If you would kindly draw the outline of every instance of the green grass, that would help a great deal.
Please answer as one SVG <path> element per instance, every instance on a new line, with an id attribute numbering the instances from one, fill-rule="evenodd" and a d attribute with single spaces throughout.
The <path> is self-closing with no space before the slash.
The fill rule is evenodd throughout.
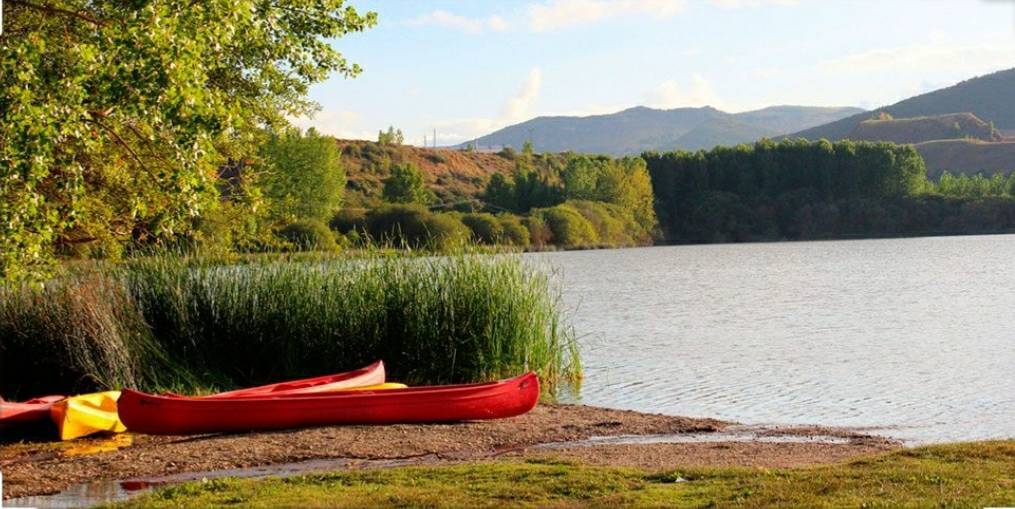
<path id="1" fill-rule="evenodd" d="M 785 507 L 789 508 L 862 507 L 974 507 L 1015 505 L 1015 440 L 935 446 L 890 453 L 837 465 L 796 469 L 690 468 L 667 472 L 651 472 L 627 468 L 597 467 L 557 462 L 504 463 L 332 473 L 271 480 L 220 480 L 169 487 L 113 507 L 124 508 L 257 507 L 626 507 Z"/>
<path id="2" fill-rule="evenodd" d="M 165 388 L 187 392 L 233 387 L 342 371 L 383 358 L 393 379 L 411 384 L 483 381 L 535 369 L 548 384 L 581 375 L 572 331 L 563 321 L 559 296 L 549 277 L 513 255 L 483 256 L 464 253 L 436 258 L 376 251 L 351 255 L 276 255 L 226 259 L 160 256 L 136 259 L 123 264 L 83 264 L 42 286 L 0 289 L 0 393 L 9 398 L 127 386 L 153 390 Z"/>

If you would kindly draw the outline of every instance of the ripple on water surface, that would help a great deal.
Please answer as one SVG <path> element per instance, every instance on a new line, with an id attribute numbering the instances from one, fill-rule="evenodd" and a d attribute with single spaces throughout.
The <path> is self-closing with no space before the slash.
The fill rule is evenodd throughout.
<path id="1" fill-rule="evenodd" d="M 533 254 L 529 259 L 556 268 L 579 336 L 586 375 L 579 397 L 588 404 L 685 415 L 709 416 L 748 422 L 773 422 L 887 428 L 892 436 L 923 442 L 1015 437 L 1015 262 L 1015 236 L 994 236 L 691 246 Z"/>

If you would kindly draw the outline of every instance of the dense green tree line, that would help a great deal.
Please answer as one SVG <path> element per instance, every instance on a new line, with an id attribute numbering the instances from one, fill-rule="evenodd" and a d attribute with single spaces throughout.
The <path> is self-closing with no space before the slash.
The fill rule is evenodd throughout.
<path id="1" fill-rule="evenodd" d="M 956 176 L 948 172 L 944 172 L 936 183 L 932 183 L 933 191 L 944 196 L 974 199 L 993 197 L 1015 197 L 1015 172 L 1011 173 L 1006 177 L 1003 173 L 999 172 L 989 177 L 979 174 L 971 176 L 962 174 Z"/>
<path id="2" fill-rule="evenodd" d="M 643 156 L 648 163 L 661 227 L 670 242 L 715 242 L 796 239 L 1005 231 L 1015 228 L 1015 203 L 1009 199 L 1009 180 L 1002 177 L 943 177 L 939 183 L 927 182 L 923 161 L 912 147 L 885 143 L 808 141 L 799 140 L 774 143 L 769 141 L 697 152 L 649 153 Z"/>

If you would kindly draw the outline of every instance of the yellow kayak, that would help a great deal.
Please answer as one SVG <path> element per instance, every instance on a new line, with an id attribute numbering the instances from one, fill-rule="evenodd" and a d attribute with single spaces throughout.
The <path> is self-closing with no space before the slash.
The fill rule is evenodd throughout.
<path id="1" fill-rule="evenodd" d="M 50 413 L 52 419 L 58 429 L 61 440 L 69 440 L 100 432 L 109 432 L 118 433 L 127 430 L 117 414 L 117 401 L 120 396 L 120 391 L 107 391 L 68 397 L 53 404 Z"/>

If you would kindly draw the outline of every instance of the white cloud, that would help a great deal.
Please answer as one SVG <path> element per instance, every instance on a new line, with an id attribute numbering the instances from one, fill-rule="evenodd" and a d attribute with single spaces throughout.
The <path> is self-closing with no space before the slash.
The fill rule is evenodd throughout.
<path id="1" fill-rule="evenodd" d="M 342 139 L 376 139 L 377 132 L 361 128 L 360 122 L 362 118 L 359 113 L 350 111 L 337 111 L 323 110 L 312 115 L 290 119 L 293 124 L 301 129 L 315 128 L 319 132 Z"/>
<path id="2" fill-rule="evenodd" d="M 709 81 L 698 74 L 694 74 L 691 78 L 689 85 L 683 86 L 676 80 L 668 80 L 660 84 L 645 97 L 647 105 L 658 108 L 698 107 L 709 106 L 721 109 L 725 103 L 716 92 Z"/>
<path id="3" fill-rule="evenodd" d="M 508 99 L 501 116 L 501 120 L 505 122 L 510 123 L 528 119 L 532 114 L 532 108 L 534 104 L 538 99 L 542 85 L 542 73 L 540 68 L 535 67 L 530 70 L 528 77 L 519 91 L 516 95 Z"/>
<path id="4" fill-rule="evenodd" d="M 517 93 L 507 98 L 498 116 L 493 118 L 466 118 L 450 119 L 437 124 L 438 136 L 439 143 L 443 145 L 461 142 L 481 136 L 506 126 L 530 119 L 535 115 L 535 105 L 539 98 L 542 87 L 543 78 L 541 68 L 533 67 L 529 72 Z"/>
<path id="5" fill-rule="evenodd" d="M 684 0 L 548 0 L 543 3 L 529 4 L 529 24 L 531 29 L 538 32 L 558 30 L 585 24 L 593 24 L 611 18 L 634 15 L 648 16 L 653 19 L 668 19 L 684 10 L 686 5 Z"/>
<path id="6" fill-rule="evenodd" d="M 486 22 L 490 29 L 496 31 L 501 32 L 506 31 L 510 28 L 508 22 L 500 16 L 494 15 L 487 18 Z"/>
<path id="7" fill-rule="evenodd" d="M 752 8 L 770 5 L 783 6 L 790 6 L 799 4 L 801 0 L 708 0 L 713 5 L 725 9 Z"/>
<path id="8" fill-rule="evenodd" d="M 952 73 L 958 72 L 963 74 L 989 72 L 1011 67 L 1015 59 L 1015 44 L 1008 40 L 986 43 L 963 45 L 942 41 L 931 44 L 923 44 L 874 50 L 822 61 L 817 64 L 820 71 L 839 74 L 868 74 L 886 72 L 896 73 L 906 71 L 931 73 L 946 70 Z"/>
<path id="9" fill-rule="evenodd" d="M 410 26 L 434 26 L 453 29 L 471 35 L 480 34 L 488 30 L 500 32 L 508 30 L 509 26 L 505 19 L 496 15 L 485 18 L 472 18 L 441 10 L 435 10 L 412 19 L 406 22 Z"/>

